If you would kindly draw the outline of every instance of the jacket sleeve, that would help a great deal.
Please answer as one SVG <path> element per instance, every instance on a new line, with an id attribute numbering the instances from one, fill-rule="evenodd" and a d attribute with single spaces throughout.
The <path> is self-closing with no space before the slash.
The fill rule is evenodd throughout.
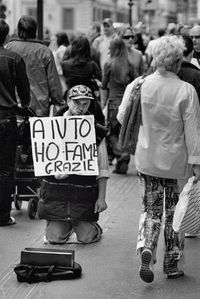
<path id="1" fill-rule="evenodd" d="M 98 154 L 98 158 L 99 176 L 96 178 L 98 179 L 102 177 L 109 178 L 109 168 L 108 157 L 106 145 L 105 141 L 105 137 L 101 142 L 97 149 Z"/>
<path id="2" fill-rule="evenodd" d="M 144 71 L 145 67 L 144 69 L 144 62 L 142 54 L 141 57 L 139 69 L 139 76 L 143 75 Z"/>
<path id="3" fill-rule="evenodd" d="M 198 95 L 198 99 L 200 104 L 200 75 L 199 70 L 197 74 L 193 79 L 193 80 L 192 84 L 195 88 Z"/>
<path id="4" fill-rule="evenodd" d="M 94 76 L 96 80 L 97 78 L 100 82 L 102 79 L 102 75 L 101 71 L 99 67 L 96 63 L 97 62 L 93 62 L 93 66 Z"/>
<path id="5" fill-rule="evenodd" d="M 26 66 L 24 61 L 21 57 L 17 55 L 15 60 L 16 74 L 16 85 L 17 93 L 21 102 L 21 105 L 23 108 L 28 106 L 30 102 L 30 86 L 28 77 L 26 71 Z"/>
<path id="6" fill-rule="evenodd" d="M 69 78 L 69 73 L 70 75 L 69 69 L 69 65 L 68 61 L 65 61 L 61 64 L 62 68 L 63 74 L 67 82 L 68 82 Z"/>
<path id="7" fill-rule="evenodd" d="M 141 77 L 139 77 L 136 79 L 128 85 L 127 86 L 124 93 L 120 106 L 118 108 L 117 120 L 118 120 L 120 124 L 122 124 L 124 117 L 127 104 L 131 94 L 131 92 L 135 84 L 137 84 L 137 83 Z"/>
<path id="8" fill-rule="evenodd" d="M 184 126 L 185 140 L 188 153 L 188 164 L 195 164 L 200 165 L 200 107 L 197 94 L 196 91 L 192 85 L 186 82 L 187 86 L 188 100 L 186 106 L 182 115 L 184 123 Z"/>
<path id="9" fill-rule="evenodd" d="M 58 73 L 56 67 L 53 55 L 50 51 L 50 58 L 46 66 L 46 70 L 48 86 L 49 90 L 49 95 L 54 105 L 60 105 L 64 104 L 64 101 L 62 97 L 62 89 Z"/>
<path id="10" fill-rule="evenodd" d="M 104 90 L 108 88 L 108 85 L 110 78 L 111 67 L 109 63 L 107 61 L 104 66 L 103 74 L 102 83 L 102 87 L 100 87 Z"/>
<path id="11" fill-rule="evenodd" d="M 99 54 L 99 47 L 100 41 L 100 37 L 99 37 L 95 39 L 92 44 L 92 46 Z"/>

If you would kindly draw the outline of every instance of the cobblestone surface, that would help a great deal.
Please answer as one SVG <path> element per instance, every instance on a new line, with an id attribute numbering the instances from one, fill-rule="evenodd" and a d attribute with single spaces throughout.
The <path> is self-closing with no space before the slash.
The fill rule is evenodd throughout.
<path id="1" fill-rule="evenodd" d="M 185 254 L 188 261 L 186 275 L 178 280 L 169 280 L 162 274 L 162 259 L 163 255 L 162 246 L 163 237 L 161 234 L 158 251 L 158 262 L 155 267 L 155 281 L 151 284 L 146 284 L 140 280 L 138 273 L 139 261 L 135 251 L 136 245 L 138 226 L 138 222 L 140 211 L 140 201 L 136 173 L 133 162 L 132 161 L 127 175 L 120 175 L 112 174 L 113 166 L 110 168 L 111 176 L 108 183 L 107 198 L 108 208 L 100 217 L 100 223 L 103 228 L 103 236 L 101 242 L 88 245 L 76 244 L 68 244 L 60 246 L 56 245 L 43 245 L 43 238 L 44 222 L 37 219 L 31 220 L 27 217 L 25 208 L 20 212 L 12 211 L 17 220 L 17 225 L 5 231 L 0 231 L 0 260 L 4 266 L 0 273 L 0 299 L 22 299 L 26 298 L 49 299 L 61 299 L 65 298 L 82 299 L 138 299 L 142 298 L 147 299 L 151 298 L 154 299 L 198 299 L 200 291 L 199 279 L 200 275 L 199 250 L 200 238 L 186 240 L 186 247 Z M 75 250 L 75 258 L 76 262 L 80 263 L 83 269 L 83 273 L 82 278 L 74 280 L 62 281 L 54 281 L 50 283 L 40 283 L 36 284 L 18 283 L 13 270 L 14 265 L 19 261 L 20 250 L 25 247 L 61 248 Z M 5 268 L 5 260 L 9 262 Z M 74 235 L 70 241 L 74 241 Z M 25 233 L 28 229 L 28 235 Z M 1 253 L 3 249 L 3 256 Z"/>

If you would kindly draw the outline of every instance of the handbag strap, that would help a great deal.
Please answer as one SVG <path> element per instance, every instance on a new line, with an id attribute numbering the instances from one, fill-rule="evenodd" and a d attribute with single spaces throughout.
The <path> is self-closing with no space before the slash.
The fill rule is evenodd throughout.
<path id="1" fill-rule="evenodd" d="M 143 75 L 139 80 L 136 85 L 134 85 L 132 90 L 131 93 L 133 93 L 135 91 L 140 92 L 141 87 L 145 80 L 145 77 L 147 76 Z"/>

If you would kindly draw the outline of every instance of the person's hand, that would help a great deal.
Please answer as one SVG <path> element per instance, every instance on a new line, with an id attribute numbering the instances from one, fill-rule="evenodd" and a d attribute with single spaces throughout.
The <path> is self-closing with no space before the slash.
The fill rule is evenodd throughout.
<path id="1" fill-rule="evenodd" d="M 197 183 L 198 180 L 199 182 L 200 178 L 200 165 L 193 165 L 193 173 L 195 177 L 194 182 L 195 183 Z"/>
<path id="2" fill-rule="evenodd" d="M 100 82 L 98 79 L 94 79 L 98 87 L 101 88 L 102 86 L 101 80 Z"/>
<path id="3" fill-rule="evenodd" d="M 57 173 L 59 174 L 55 174 L 55 178 L 59 180 L 61 180 L 69 176 L 69 175 L 65 173 L 66 174 Z"/>
<path id="4" fill-rule="evenodd" d="M 95 204 L 95 208 L 94 213 L 99 213 L 107 209 L 107 205 L 104 198 L 98 198 L 98 199 Z"/>

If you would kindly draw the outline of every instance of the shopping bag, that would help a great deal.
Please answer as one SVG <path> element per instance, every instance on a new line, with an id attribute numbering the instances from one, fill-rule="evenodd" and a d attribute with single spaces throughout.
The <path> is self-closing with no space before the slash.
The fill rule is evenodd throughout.
<path id="1" fill-rule="evenodd" d="M 173 224 L 172 226 L 175 232 L 182 232 L 190 234 L 196 234 L 200 232 L 200 182 L 194 183 L 194 176 L 190 178 L 189 178 L 188 182 L 187 182 L 179 196 L 179 200 L 176 206 L 173 220 Z"/>

